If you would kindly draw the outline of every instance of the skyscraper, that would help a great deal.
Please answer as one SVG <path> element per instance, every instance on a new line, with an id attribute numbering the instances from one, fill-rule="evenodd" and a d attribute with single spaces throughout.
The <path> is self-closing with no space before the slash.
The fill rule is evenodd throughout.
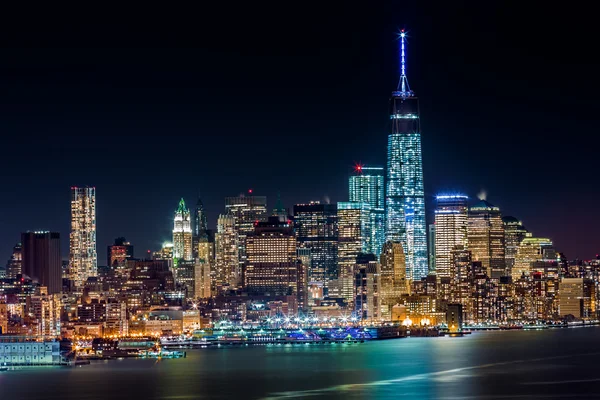
<path id="1" fill-rule="evenodd" d="M 365 252 L 375 254 L 378 258 L 385 241 L 385 197 L 384 174 L 384 168 L 377 166 L 369 166 L 357 165 L 354 169 L 354 175 L 350 176 L 349 181 L 349 201 L 369 204 L 371 211 L 371 237 L 369 246 Z"/>
<path id="2" fill-rule="evenodd" d="M 341 295 L 346 301 L 351 302 L 354 297 L 354 288 L 356 257 L 361 253 L 367 253 L 367 250 L 371 248 L 371 210 L 370 205 L 366 203 L 350 202 L 339 202 L 337 206 L 338 224 L 338 279 L 341 289 Z"/>
<path id="3" fill-rule="evenodd" d="M 406 275 L 406 261 L 404 252 L 401 243 L 388 241 L 384 244 L 380 258 L 380 287 L 379 285 L 381 303 L 383 310 L 383 317 L 387 319 L 391 319 L 391 309 L 403 294 L 409 294 L 409 282 Z"/>
<path id="4" fill-rule="evenodd" d="M 192 232 L 190 216 L 190 211 L 186 206 L 183 198 L 182 197 L 174 216 L 173 243 L 173 260 L 175 267 L 179 261 L 189 261 L 193 260 L 192 237 Z"/>
<path id="5" fill-rule="evenodd" d="M 219 215 L 217 223 L 217 232 L 215 236 L 215 290 L 220 292 L 220 288 L 225 287 L 237 288 L 241 283 L 241 272 L 239 263 L 238 244 L 238 233 L 235 227 L 235 217 L 231 215 Z"/>
<path id="6" fill-rule="evenodd" d="M 312 202 L 308 204 L 298 204 L 294 206 L 294 225 L 299 247 L 310 249 L 311 259 L 311 264 L 309 272 L 309 282 L 321 282 L 326 292 L 329 281 L 337 279 L 338 275 L 338 267 L 337 263 L 338 251 L 338 229 L 337 204 L 321 204 L 318 202 Z"/>
<path id="7" fill-rule="evenodd" d="M 13 251 L 11 257 L 8 261 L 6 267 L 6 279 L 16 279 L 18 275 L 22 273 L 22 243 L 18 243 L 13 247 Z"/>
<path id="8" fill-rule="evenodd" d="M 436 195 L 437 206 L 435 212 L 435 258 L 436 273 L 439 278 L 450 278 L 452 274 L 452 268 L 451 251 L 458 247 L 462 248 L 466 247 L 467 243 L 468 211 L 468 197 L 464 195 Z"/>
<path id="9" fill-rule="evenodd" d="M 23 274 L 36 281 L 42 286 L 47 287 L 47 293 L 52 294 L 60 293 L 62 289 L 62 269 L 60 251 L 60 236 L 58 232 L 27 232 L 21 234 L 21 238 L 23 259 Z"/>
<path id="10" fill-rule="evenodd" d="M 386 205 L 386 240 L 402 243 L 406 256 L 408 278 L 415 281 L 428 275 L 428 269 L 425 209 L 419 114 L 419 106 L 417 98 L 409 87 L 405 72 L 405 34 L 403 30 L 400 35 L 401 43 L 401 73 L 398 89 L 392 93 L 390 118 L 392 123 L 391 132 L 388 138 Z"/>
<path id="11" fill-rule="evenodd" d="M 468 228 L 467 249 L 471 251 L 472 260 L 481 262 L 482 266 L 486 271 L 488 277 L 493 278 L 498 278 L 505 275 L 505 257 L 504 226 L 499 208 L 482 199 L 469 209 L 468 218 Z"/>
<path id="12" fill-rule="evenodd" d="M 268 216 L 267 207 L 267 200 L 266 196 L 253 196 L 251 189 L 248 196 L 243 195 L 232 197 L 226 197 L 225 202 L 226 214 L 234 217 L 234 227 L 238 236 L 238 246 L 239 270 L 241 270 L 246 261 L 246 236 L 253 233 L 256 222 L 266 221 Z"/>
<path id="13" fill-rule="evenodd" d="M 502 218 L 505 232 L 505 254 L 506 268 L 510 276 L 510 274 L 515 262 L 515 258 L 517 254 L 521 241 L 526 237 L 531 237 L 531 233 L 524 227 L 521 221 L 514 217 L 510 216 L 505 216 Z"/>
<path id="14" fill-rule="evenodd" d="M 208 227 L 206 214 L 204 208 L 203 203 L 200 198 L 198 198 L 194 212 L 194 225 L 193 229 L 194 237 L 198 239 L 200 238 L 204 238 L 208 239 Z"/>
<path id="15" fill-rule="evenodd" d="M 556 269 L 558 270 L 557 258 L 555 249 L 551 240 L 547 238 L 525 237 L 520 243 L 518 247 L 517 253 L 514 259 L 514 264 L 511 270 L 513 281 L 517 281 L 524 274 L 527 278 L 535 268 L 536 264 L 551 263 L 556 263 Z"/>
<path id="16" fill-rule="evenodd" d="M 96 204 L 95 187 L 71 187 L 71 220 L 69 270 L 70 268 L 70 278 L 73 282 L 76 288 L 81 288 L 88 278 L 97 276 L 96 222 Z"/>
<path id="17" fill-rule="evenodd" d="M 277 215 L 269 218 L 267 222 L 258 222 L 255 227 L 255 232 L 247 236 L 247 258 L 244 276 L 244 288 L 250 294 L 258 295 L 281 296 L 291 295 L 298 297 L 298 303 L 302 309 L 307 302 L 306 295 L 307 291 L 306 287 L 299 287 L 299 285 L 306 285 L 306 280 L 302 276 L 304 268 L 298 259 L 296 239 L 294 235 L 292 225 L 287 221 L 282 222 Z"/>

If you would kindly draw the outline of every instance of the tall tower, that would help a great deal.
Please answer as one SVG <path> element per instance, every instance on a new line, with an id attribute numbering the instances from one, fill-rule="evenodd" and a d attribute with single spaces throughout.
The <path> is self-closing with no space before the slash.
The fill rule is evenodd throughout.
<path id="1" fill-rule="evenodd" d="M 465 248 L 467 244 L 468 197 L 464 195 L 436 195 L 437 205 L 435 212 L 435 259 L 436 273 L 439 278 L 450 278 L 452 275 L 452 265 L 451 252 L 458 248 Z"/>
<path id="2" fill-rule="evenodd" d="M 489 278 L 499 278 L 505 275 L 505 247 L 504 226 L 499 208 L 482 199 L 481 201 L 469 208 L 468 221 L 468 232 L 467 249 L 471 251 L 473 261 L 480 261 Z"/>
<path id="3" fill-rule="evenodd" d="M 190 211 L 186 206 L 183 198 L 181 198 L 176 212 L 175 210 L 173 236 L 173 254 L 174 264 L 181 260 L 185 261 L 189 261 L 193 259 L 192 242 L 192 233 L 190 215 Z"/>
<path id="4" fill-rule="evenodd" d="M 239 239 L 238 232 L 235 225 L 235 217 L 231 215 L 219 215 L 217 225 L 217 232 L 215 236 L 215 291 L 220 292 L 222 287 L 237 288 L 241 283 L 241 271 L 239 263 Z"/>
<path id="5" fill-rule="evenodd" d="M 311 263 L 308 275 L 310 283 L 318 283 L 323 285 L 326 292 L 329 286 L 329 282 L 338 278 L 338 225 L 337 204 L 321 204 L 318 202 L 312 202 L 308 204 L 296 204 L 293 209 L 294 215 L 294 225 L 299 247 L 307 249 L 310 249 Z"/>
<path id="6" fill-rule="evenodd" d="M 386 240 L 401 243 L 406 255 L 407 273 L 407 280 L 417 280 L 428 275 L 426 227 L 420 128 L 418 99 L 409 87 L 405 71 L 405 32 L 401 31 L 400 35 L 401 49 L 401 74 L 398 89 L 392 93 L 392 97 L 390 102 L 392 127 L 388 139 L 387 172 L 386 203 Z"/>
<path id="7" fill-rule="evenodd" d="M 57 232 L 38 231 L 34 232 L 21 233 L 23 275 L 26 275 L 33 280 L 46 287 L 48 294 L 54 294 L 62 292 L 62 279 L 60 247 L 60 234 Z"/>
<path id="8" fill-rule="evenodd" d="M 71 221 L 70 244 L 70 278 L 73 282 L 76 288 L 81 288 L 88 278 L 97 276 L 96 226 L 95 187 L 71 187 Z"/>
<path id="9" fill-rule="evenodd" d="M 354 174 L 349 179 L 349 202 L 367 203 L 371 210 L 371 219 L 370 223 L 371 227 L 371 236 L 369 246 L 363 251 L 367 253 L 372 253 L 379 257 L 382 248 L 385 241 L 385 198 L 384 175 L 384 168 L 377 166 L 364 166 L 359 164 L 354 167 Z"/>
<path id="10" fill-rule="evenodd" d="M 532 237 L 532 234 L 523 225 L 521 221 L 514 217 L 510 216 L 505 216 L 502 218 L 505 232 L 505 255 L 506 267 L 508 275 L 512 275 L 512 269 L 515 263 L 515 259 L 521 243 L 526 237 Z"/>
<path id="11" fill-rule="evenodd" d="M 196 240 L 201 239 L 208 239 L 208 227 L 206 214 L 204 208 L 203 203 L 200 198 L 198 198 L 194 212 L 194 227 L 193 229 L 194 235 L 193 235 Z"/>

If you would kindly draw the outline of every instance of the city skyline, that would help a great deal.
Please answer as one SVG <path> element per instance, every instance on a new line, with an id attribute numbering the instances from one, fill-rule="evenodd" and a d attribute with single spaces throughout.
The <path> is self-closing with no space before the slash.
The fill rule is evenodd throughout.
<path id="1" fill-rule="evenodd" d="M 379 10 L 366 15 L 368 23 L 351 34 L 352 40 L 344 42 L 341 26 L 318 21 L 310 34 L 289 33 L 290 48 L 281 49 L 279 41 L 259 44 L 260 54 L 248 57 L 248 70 L 236 78 L 237 69 L 217 74 L 215 86 L 195 77 L 202 69 L 191 71 L 183 62 L 192 54 L 173 50 L 173 62 L 156 66 L 125 57 L 123 71 L 116 72 L 116 57 L 102 61 L 91 51 L 78 58 L 60 51 L 47 59 L 37 50 L 8 62 L 1 79 L 13 101 L 1 114 L 7 132 L 16 136 L 5 147 L 20 148 L 24 136 L 39 139 L 28 153 L 40 164 L 47 166 L 45 177 L 37 176 L 37 169 L 22 168 L 18 154 L 7 154 L 2 161 L 4 175 L 21 177 L 18 187 L 21 196 L 7 196 L 1 200 L 3 229 L 0 233 L 0 257 L 7 261 L 21 232 L 41 230 L 58 231 L 66 239 L 69 231 L 68 186 L 88 184 L 97 187 L 97 246 L 102 249 L 124 235 L 142 254 L 147 250 L 157 250 L 171 235 L 173 206 L 182 196 L 193 205 L 199 193 L 204 202 L 210 228 L 215 229 L 218 214 L 224 213 L 223 198 L 252 190 L 268 197 L 270 210 L 279 190 L 285 207 L 314 200 L 347 201 L 347 180 L 354 161 L 385 166 L 385 153 L 388 92 L 397 85 L 398 55 L 394 34 L 402 24 L 397 21 L 409 21 L 409 77 L 421 100 L 423 156 L 428 222 L 432 222 L 433 199 L 437 193 L 462 192 L 474 199 L 480 190 L 488 190 L 490 202 L 522 221 L 536 237 L 548 237 L 569 259 L 594 257 L 598 236 L 590 227 L 598 224 L 594 213 L 579 211 L 592 208 L 597 189 L 589 184 L 594 169 L 584 136 L 570 135 L 570 140 L 560 142 L 561 155 L 548 137 L 567 127 L 574 132 L 587 130 L 594 105 L 584 90 L 578 61 L 558 60 L 562 72 L 570 76 L 569 90 L 576 91 L 573 102 L 558 95 L 560 116 L 544 110 L 555 65 L 552 49 L 564 46 L 561 37 L 526 54 L 539 37 L 524 19 L 515 22 L 520 34 L 507 32 L 499 21 L 491 22 L 479 39 L 472 34 L 481 28 L 476 9 L 461 18 L 456 11 L 442 18 L 443 10 L 437 10 L 430 25 L 421 8 L 390 8 L 392 17 Z M 162 162 L 142 158 L 138 155 L 169 141 L 168 131 L 197 145 L 192 136 L 205 140 L 205 168 L 185 159 L 176 171 Z M 205 112 L 227 117 L 229 109 L 224 100 L 238 86 L 258 100 L 239 111 L 243 120 L 255 112 L 258 119 L 246 121 L 247 135 L 237 135 L 217 121 L 199 124 Z M 326 140 L 311 150 L 323 162 L 318 168 L 272 152 L 269 146 L 279 140 L 290 149 L 301 133 L 307 141 Z M 213 72 L 252 49 L 238 41 L 220 56 L 209 44 L 205 48 L 212 61 L 203 72 Z M 238 162 L 229 165 L 212 157 L 228 144 L 230 159 L 242 158 L 248 148 L 254 148 L 252 166 L 245 171 Z M 279 108 L 274 100 L 283 81 L 298 95 L 289 108 Z M 517 124 L 497 121 L 515 109 L 507 100 L 527 105 L 528 112 L 513 111 Z M 149 103 L 129 92 L 129 80 L 146 94 L 159 87 Z M 129 152 L 124 156 L 112 156 L 108 144 L 118 138 Z M 139 136 L 154 120 L 149 115 L 158 110 L 162 123 L 144 139 Z M 575 29 L 570 36 L 578 38 L 569 48 L 579 54 L 587 39 Z M 557 156 L 534 171 L 527 157 Z M 332 50 L 323 60 L 309 49 L 324 37 L 319 49 Z M 261 133 L 266 116 L 275 112 L 281 117 Z M 49 101 L 57 76 L 67 85 Z M 451 27 L 460 40 L 459 46 L 441 35 Z M 167 94 L 185 106 L 177 110 L 161 99 Z M 162 68 L 183 74 L 174 81 L 159 74 Z M 520 67 L 508 68 L 503 62 L 508 52 Z M 31 104 L 20 94 L 23 84 L 31 90 Z M 152 197 L 145 193 L 160 182 L 162 192 Z M 107 104 L 124 95 L 123 110 Z M 140 46 L 135 53 L 148 62 L 149 54 Z M 249 31 L 253 38 L 264 38 L 266 31 Z M 193 96 L 206 99 L 215 94 L 214 106 L 204 100 L 194 101 Z M 522 74 L 530 80 L 527 86 L 517 85 Z M 63 259 L 67 253 L 68 240 L 61 241 Z M 54 150 L 60 157 L 47 158 L 46 150 Z M 452 87 L 461 89 L 450 93 L 458 100 L 446 99 Z M 104 169 L 81 162 L 88 158 Z M 273 168 L 273 162 L 284 163 L 288 168 Z M 26 114 L 17 104 L 30 104 Z M 193 68 L 206 58 L 192 59 Z M 530 179 L 530 173 L 540 173 L 541 179 Z M 81 97 L 80 85 L 91 93 Z M 71 98 L 81 98 L 81 104 L 74 106 Z M 489 152 L 490 144 L 498 145 L 498 151 Z M 299 127 L 289 126 L 290 120 L 299 121 Z M 492 82 L 501 71 L 504 80 Z M 479 58 L 482 72 L 473 67 Z M 74 143 L 81 131 L 82 145 Z M 288 76 L 298 76 L 298 81 L 289 82 Z M 36 70 L 50 66 L 41 76 Z M 102 250 L 98 261 L 106 264 Z M 29 72 L 14 72 L 18 66 Z M 341 136 L 349 139 L 339 146 Z M 123 193 L 129 197 L 124 208 Z M 515 90 L 504 91 L 512 83 Z M 552 115 L 552 123 L 542 117 Z M 297 53 L 307 57 L 298 61 Z M 310 104 L 319 96 L 324 100 Z M 370 62 L 358 62 L 362 56 Z M 180 37 L 182 30 L 171 34 Z"/>

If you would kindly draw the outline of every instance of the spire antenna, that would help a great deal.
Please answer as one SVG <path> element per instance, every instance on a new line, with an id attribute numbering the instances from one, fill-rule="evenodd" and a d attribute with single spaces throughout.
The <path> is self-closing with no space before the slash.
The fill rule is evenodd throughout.
<path id="1" fill-rule="evenodd" d="M 397 91 L 393 92 L 394 96 L 405 98 L 413 96 L 414 94 L 410 89 L 406 75 L 406 57 L 405 53 L 406 33 L 403 28 L 399 33 L 400 43 L 400 65 L 401 73 Z"/>

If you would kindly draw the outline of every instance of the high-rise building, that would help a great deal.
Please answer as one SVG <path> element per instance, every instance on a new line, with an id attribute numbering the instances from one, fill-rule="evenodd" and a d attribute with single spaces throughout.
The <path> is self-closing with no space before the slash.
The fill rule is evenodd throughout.
<path id="1" fill-rule="evenodd" d="M 208 226 L 207 219 L 203 203 L 200 198 L 198 198 L 194 212 L 194 225 L 193 229 L 194 237 L 198 239 L 203 238 L 208 239 Z"/>
<path id="2" fill-rule="evenodd" d="M 488 277 L 496 279 L 506 274 L 505 263 L 504 226 L 499 208 L 484 200 L 481 200 L 470 208 L 468 216 L 468 228 L 467 249 L 471 251 L 473 261 L 480 261 Z"/>
<path id="3" fill-rule="evenodd" d="M 238 245 L 238 232 L 235 225 L 235 217 L 231 215 L 219 215 L 217 223 L 217 232 L 215 236 L 215 291 L 220 291 L 222 287 L 237 288 L 241 283 L 241 272 L 239 264 Z"/>
<path id="4" fill-rule="evenodd" d="M 527 278 L 530 274 L 540 262 L 556 262 L 557 258 L 555 249 L 551 240 L 547 238 L 525 237 L 520 243 L 514 260 L 514 264 L 511 270 L 513 281 L 518 281 L 524 274 Z"/>
<path id="5" fill-rule="evenodd" d="M 97 276 L 96 222 L 96 196 L 95 187 L 71 187 L 71 220 L 69 270 L 70 270 L 70 278 L 76 288 L 81 288 L 89 277 L 93 277 Z"/>
<path id="6" fill-rule="evenodd" d="M 515 258 L 517 254 L 519 246 L 522 240 L 527 237 L 531 237 L 532 235 L 523 225 L 521 221 L 514 217 L 510 216 L 505 216 L 501 219 L 503 220 L 505 235 L 505 261 L 508 274 L 510 275 L 515 262 Z"/>
<path id="7" fill-rule="evenodd" d="M 60 293 L 62 290 L 62 270 L 60 250 L 60 236 L 58 232 L 27 232 L 21 234 L 21 238 L 23 259 L 23 274 L 43 286 L 47 287 L 47 293 L 52 294 Z"/>
<path id="8" fill-rule="evenodd" d="M 428 261 L 422 159 L 418 99 L 409 87 L 405 72 L 405 33 L 401 31 L 401 73 L 398 89 L 392 93 L 390 118 L 392 123 L 391 132 L 388 138 L 386 204 L 386 241 L 401 242 L 406 255 L 408 279 L 418 280 L 428 275 Z"/>
<path id="9" fill-rule="evenodd" d="M 462 248 L 466 247 L 467 243 L 468 213 L 468 197 L 463 195 L 438 195 L 436 198 L 437 204 L 435 212 L 435 259 L 436 273 L 439 278 L 450 278 L 452 274 L 452 268 L 451 251 L 458 247 Z"/>
<path id="10" fill-rule="evenodd" d="M 186 206 L 183 198 L 181 198 L 176 212 L 175 210 L 173 236 L 173 261 L 175 266 L 180 261 L 193 261 L 192 232 L 190 216 L 190 211 Z"/>
<path id="11" fill-rule="evenodd" d="M 292 225 L 287 221 L 281 222 L 277 216 L 269 218 L 267 222 L 258 222 L 255 227 L 255 232 L 247 237 L 247 258 L 244 275 L 244 290 L 250 294 L 264 296 L 297 296 L 299 308 L 303 308 L 307 303 L 307 292 L 304 266 L 299 262 L 297 254 L 297 244 Z"/>
<path id="12" fill-rule="evenodd" d="M 357 317 L 362 320 L 368 320 L 373 321 L 381 319 L 380 279 L 380 266 L 374 254 L 369 254 L 361 253 L 357 256 L 354 274 L 354 309 Z"/>
<path id="13" fill-rule="evenodd" d="M 562 316 L 572 315 L 576 318 L 596 318 L 596 293 L 593 280 L 582 278 L 564 278 L 560 281 L 559 294 L 559 315 Z"/>
<path id="14" fill-rule="evenodd" d="M 13 247 L 13 251 L 11 257 L 8 261 L 6 267 L 6 279 L 16 279 L 18 274 L 19 276 L 22 272 L 22 243 L 18 243 Z"/>
<path id="15" fill-rule="evenodd" d="M 436 274 L 435 245 L 435 224 L 428 224 L 428 256 L 429 274 Z"/>
<path id="16" fill-rule="evenodd" d="M 126 265 L 126 260 L 134 258 L 134 249 L 130 242 L 127 242 L 124 237 L 119 237 L 114 240 L 114 244 L 107 246 L 107 262 L 109 267 L 114 269 Z"/>
<path id="17" fill-rule="evenodd" d="M 354 295 L 354 288 L 356 257 L 361 253 L 366 253 L 371 247 L 371 209 L 369 203 L 347 202 L 339 202 L 337 206 L 338 224 L 338 282 L 341 288 L 341 295 L 348 303 L 352 302 Z"/>
<path id="18" fill-rule="evenodd" d="M 350 176 L 349 181 L 349 202 L 364 203 L 370 205 L 370 214 L 371 236 L 368 249 L 366 247 L 366 253 L 372 253 L 378 258 L 385 241 L 385 197 L 384 174 L 384 168 L 377 166 L 369 166 L 357 165 L 354 170 L 354 175 Z"/>
<path id="19" fill-rule="evenodd" d="M 274 216 L 279 217 L 281 221 L 284 221 L 288 219 L 289 215 L 289 210 L 284 207 L 281 198 L 279 191 L 277 195 L 277 200 L 275 206 L 272 211 L 272 216 Z"/>
<path id="20" fill-rule="evenodd" d="M 238 236 L 238 246 L 239 268 L 240 272 L 245 263 L 246 257 L 246 236 L 253 233 L 256 222 L 266 221 L 268 216 L 267 207 L 267 200 L 266 196 L 255 196 L 251 194 L 253 190 L 249 190 L 248 195 L 243 195 L 225 198 L 225 204 L 226 214 L 234 217 L 234 227 Z"/>
<path id="21" fill-rule="evenodd" d="M 321 204 L 318 202 L 312 202 L 308 204 L 298 204 L 294 206 L 294 225 L 299 247 L 310 249 L 311 259 L 311 264 L 309 272 L 309 283 L 322 283 L 326 295 L 329 281 L 334 280 L 338 278 L 338 266 L 337 262 L 338 252 L 338 227 L 337 204 Z"/>
<path id="22" fill-rule="evenodd" d="M 388 241 L 384 244 L 380 258 L 380 277 L 379 282 L 380 300 L 382 308 L 382 317 L 389 320 L 391 317 L 391 308 L 399 301 L 400 295 L 409 294 L 410 283 L 407 279 L 406 269 L 406 261 L 404 252 L 401 243 Z"/>

